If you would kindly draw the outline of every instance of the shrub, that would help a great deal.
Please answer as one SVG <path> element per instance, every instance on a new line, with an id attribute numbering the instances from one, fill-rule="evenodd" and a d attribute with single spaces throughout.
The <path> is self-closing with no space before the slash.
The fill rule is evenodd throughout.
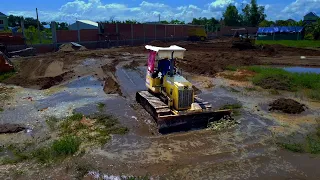
<path id="1" fill-rule="evenodd" d="M 64 156 L 68 155 L 72 155 L 76 153 L 79 149 L 79 147 L 81 143 L 80 139 L 76 137 L 72 136 L 66 136 L 58 140 L 55 140 L 52 145 L 52 148 L 55 154 L 58 155 Z"/>

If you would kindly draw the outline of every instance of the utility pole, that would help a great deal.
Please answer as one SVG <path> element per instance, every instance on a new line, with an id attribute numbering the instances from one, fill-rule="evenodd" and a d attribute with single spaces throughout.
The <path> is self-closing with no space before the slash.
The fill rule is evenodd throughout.
<path id="1" fill-rule="evenodd" d="M 40 31 L 40 24 L 38 14 L 38 9 L 36 8 L 37 24 L 38 26 L 38 35 L 40 43 L 41 45 L 42 43 Z"/>

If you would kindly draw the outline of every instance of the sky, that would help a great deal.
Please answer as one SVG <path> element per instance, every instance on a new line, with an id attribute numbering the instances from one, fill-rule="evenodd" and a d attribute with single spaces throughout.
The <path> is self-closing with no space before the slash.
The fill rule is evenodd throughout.
<path id="1" fill-rule="evenodd" d="M 169 20 L 176 19 L 189 22 L 194 18 L 203 17 L 220 19 L 222 17 L 222 13 L 226 8 L 228 4 L 233 4 L 240 10 L 251 0 L 46 0 L 11 0 L 2 2 L 1 1 L 0 12 L 10 15 L 10 14 L 28 17 L 36 17 L 35 9 L 38 8 L 39 16 L 40 21 L 53 21 L 73 23 L 77 20 L 84 20 L 103 21 L 112 19 L 117 20 L 125 20 L 129 19 L 144 22 L 158 21 L 160 13 L 161 20 Z M 268 20 L 289 19 L 301 20 L 305 14 L 311 11 L 319 15 L 320 15 L 320 0 L 258 0 L 259 5 L 265 6 L 265 11 Z"/>

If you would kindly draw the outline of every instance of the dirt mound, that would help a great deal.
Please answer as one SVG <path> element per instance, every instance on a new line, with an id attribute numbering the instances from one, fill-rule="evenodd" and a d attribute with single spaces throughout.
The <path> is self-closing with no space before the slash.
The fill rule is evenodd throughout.
<path id="1" fill-rule="evenodd" d="M 267 53 L 268 56 L 273 56 L 277 54 L 277 51 L 275 46 L 268 45 L 264 45 L 260 47 L 263 52 Z"/>
<path id="2" fill-rule="evenodd" d="M 226 69 L 226 67 L 230 65 L 241 66 L 251 65 L 256 64 L 258 63 L 258 59 L 256 57 L 249 55 L 243 55 L 245 54 L 239 52 L 235 53 L 218 52 L 214 53 L 200 53 L 196 51 L 191 51 L 187 53 L 186 52 L 186 56 L 184 60 L 178 60 L 177 62 L 177 66 L 189 72 L 205 75 L 213 76 L 217 73 L 222 71 Z"/>
<path id="3" fill-rule="evenodd" d="M 59 48 L 59 52 L 66 52 L 81 51 L 86 50 L 88 49 L 83 46 L 76 46 L 70 43 L 65 43 L 67 44 L 62 44 Z"/>
<path id="4" fill-rule="evenodd" d="M 0 127 L 0 134 L 9 133 L 15 133 L 25 130 L 26 128 L 20 125 L 16 124 L 1 124 Z"/>
<path id="5" fill-rule="evenodd" d="M 73 72 L 71 71 L 70 71 L 54 77 L 50 77 L 40 78 L 38 79 L 39 83 L 43 84 L 40 89 L 43 90 L 43 89 L 47 89 L 55 85 L 57 85 L 61 83 L 64 79 L 65 76 Z M 46 83 L 43 83 L 44 82 Z"/>
<path id="6" fill-rule="evenodd" d="M 290 99 L 281 98 L 276 100 L 270 104 L 269 103 L 270 108 L 269 111 L 275 111 L 273 110 L 280 111 L 281 111 L 285 113 L 292 114 L 299 114 L 305 111 L 305 105 L 298 102 L 294 100 Z"/>
<path id="7" fill-rule="evenodd" d="M 139 62 L 138 62 L 135 60 L 131 61 L 130 63 L 123 66 L 125 69 L 135 69 L 140 65 Z"/>
<path id="8" fill-rule="evenodd" d="M 117 94 L 122 95 L 121 90 L 119 85 L 115 79 L 109 76 L 109 78 L 108 76 L 105 80 L 104 88 L 103 88 L 105 93 L 108 94 L 115 94 L 119 93 Z"/>

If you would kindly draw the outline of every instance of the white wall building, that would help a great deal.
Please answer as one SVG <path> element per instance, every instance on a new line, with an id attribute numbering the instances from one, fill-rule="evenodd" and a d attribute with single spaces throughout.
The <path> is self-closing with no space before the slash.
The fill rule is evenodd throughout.
<path id="1" fill-rule="evenodd" d="M 99 23 L 88 20 L 77 20 L 76 22 L 70 25 L 69 26 L 69 30 L 78 30 L 78 26 L 79 28 L 79 30 L 84 29 L 98 29 L 98 24 Z"/>

